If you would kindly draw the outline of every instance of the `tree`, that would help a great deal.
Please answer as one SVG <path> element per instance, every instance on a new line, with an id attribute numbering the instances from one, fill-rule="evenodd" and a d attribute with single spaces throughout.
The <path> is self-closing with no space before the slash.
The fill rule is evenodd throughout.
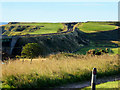
<path id="1" fill-rule="evenodd" d="M 24 46 L 23 47 L 23 51 L 22 49 L 21 56 L 23 57 L 30 58 L 32 63 L 32 59 L 39 56 L 42 50 L 38 44 L 36 43 L 29 43 Z"/>

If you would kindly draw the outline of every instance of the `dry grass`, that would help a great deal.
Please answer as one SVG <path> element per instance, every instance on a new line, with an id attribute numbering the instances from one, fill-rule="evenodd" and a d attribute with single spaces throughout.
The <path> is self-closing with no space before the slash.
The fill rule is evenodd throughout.
<path id="1" fill-rule="evenodd" d="M 112 56 L 108 55 L 96 56 L 78 55 L 56 54 L 58 55 L 51 55 L 47 58 L 38 58 L 38 60 L 33 60 L 32 64 L 29 63 L 31 62 L 27 60 L 23 62 L 19 60 L 11 61 L 8 62 L 8 64 L 4 64 L 2 65 L 2 69 L 3 81 L 8 77 L 12 75 L 15 76 L 20 75 L 18 76 L 23 75 L 38 74 L 40 76 L 45 76 L 49 78 L 60 78 L 65 79 L 61 77 L 63 77 L 66 74 L 64 73 L 70 74 L 74 76 L 79 75 L 79 77 L 87 73 L 91 73 L 92 68 L 96 67 L 99 74 L 100 73 L 105 73 L 113 71 L 117 71 L 119 66 L 118 63 L 119 62 L 118 57 L 117 55 Z"/>

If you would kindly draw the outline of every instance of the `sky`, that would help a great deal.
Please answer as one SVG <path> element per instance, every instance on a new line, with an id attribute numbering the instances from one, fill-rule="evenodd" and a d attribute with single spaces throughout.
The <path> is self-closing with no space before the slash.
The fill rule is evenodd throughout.
<path id="1" fill-rule="evenodd" d="M 20 1 L 22 2 L 11 2 L 13 1 L 9 2 L 10 1 L 2 2 L 0 3 L 1 17 L 2 17 L 1 20 L 3 22 L 78 22 L 95 21 L 117 21 L 118 19 L 118 2 L 114 0 L 108 0 L 112 2 L 105 1 L 107 2 L 104 2 L 69 2 L 34 2 L 27 2 Z"/>

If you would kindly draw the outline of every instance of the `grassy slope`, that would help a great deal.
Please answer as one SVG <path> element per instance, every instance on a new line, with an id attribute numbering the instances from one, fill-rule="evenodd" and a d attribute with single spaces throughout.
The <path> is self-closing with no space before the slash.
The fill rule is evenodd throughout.
<path id="1" fill-rule="evenodd" d="M 110 82 L 109 82 L 101 84 L 96 85 L 96 89 L 106 89 L 119 88 L 120 82 L 120 81 L 112 81 Z M 90 89 L 92 87 L 87 87 L 85 88 L 83 89 L 85 90 Z"/>
<path id="2" fill-rule="evenodd" d="M 38 58 L 37 60 L 33 60 L 33 62 L 31 65 L 29 61 L 25 61 L 23 64 L 22 62 L 18 60 L 14 61 L 11 61 L 11 63 L 5 64 L 2 65 L 2 72 L 3 76 L 2 81 L 4 82 L 3 87 L 12 87 L 30 87 L 28 88 L 35 87 L 51 87 L 65 84 L 70 83 L 76 82 L 80 82 L 91 79 L 91 71 L 93 67 L 96 67 L 98 72 L 98 73 L 97 77 L 99 78 L 104 76 L 108 76 L 118 74 L 119 71 L 118 70 L 119 64 L 117 63 L 118 61 L 118 56 L 113 56 L 105 55 L 97 57 L 98 56 L 93 57 L 89 56 L 76 55 L 72 54 L 59 54 L 55 55 L 52 55 L 47 58 Z"/>
<path id="3" fill-rule="evenodd" d="M 89 49 L 102 48 L 111 48 L 111 50 L 112 50 L 114 54 L 118 54 L 118 46 L 117 48 L 115 44 L 118 44 L 116 45 L 120 46 L 120 42 L 118 41 L 110 41 L 110 42 L 107 40 L 99 40 L 98 38 L 104 37 L 105 35 L 105 39 L 107 35 L 108 37 L 106 38 L 112 37 L 112 35 L 109 35 L 109 36 L 106 34 L 101 34 L 100 36 L 100 33 L 98 37 L 97 34 L 98 36 L 97 32 L 104 31 L 109 31 L 114 30 L 118 28 L 118 26 L 115 26 L 114 23 L 104 22 L 90 22 L 86 23 L 78 24 L 78 26 L 77 26 L 81 31 L 85 32 L 88 36 L 88 37 L 92 38 L 90 39 L 92 42 L 89 46 L 82 48 L 76 52 L 74 53 L 81 54 L 86 54 L 86 53 Z"/>
<path id="4" fill-rule="evenodd" d="M 111 23 L 101 23 L 97 22 L 99 23 L 93 22 L 90 22 L 86 23 L 82 23 L 81 26 L 80 24 L 78 28 L 82 31 L 85 32 L 89 33 L 93 32 L 104 31 L 113 30 L 117 28 L 117 26 L 113 25 L 108 25 Z"/>
<path id="5" fill-rule="evenodd" d="M 52 33 L 56 33 L 59 28 L 63 29 L 64 28 L 63 24 L 59 23 L 30 23 L 32 24 L 28 23 L 24 23 L 26 24 L 13 24 L 9 25 L 9 24 L 4 27 L 8 28 L 6 27 L 10 28 L 12 26 L 16 26 L 17 29 L 17 26 L 23 26 L 21 25 L 27 26 L 31 26 L 31 28 L 33 27 L 39 26 L 43 26 L 45 27 L 40 27 L 40 29 L 35 30 L 32 32 L 29 30 L 30 28 L 26 28 L 25 30 L 21 31 L 13 31 L 9 32 L 8 36 L 9 35 L 19 35 L 32 34 L 43 34 Z"/>

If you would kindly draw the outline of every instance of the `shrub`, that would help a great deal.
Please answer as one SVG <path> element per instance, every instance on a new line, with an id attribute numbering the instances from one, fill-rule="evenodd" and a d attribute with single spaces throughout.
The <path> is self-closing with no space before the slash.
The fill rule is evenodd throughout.
<path id="1" fill-rule="evenodd" d="M 98 48 L 96 49 L 92 49 L 87 52 L 87 54 L 94 55 L 102 55 L 106 53 L 110 53 L 110 49 L 106 48 L 104 49 Z"/>

